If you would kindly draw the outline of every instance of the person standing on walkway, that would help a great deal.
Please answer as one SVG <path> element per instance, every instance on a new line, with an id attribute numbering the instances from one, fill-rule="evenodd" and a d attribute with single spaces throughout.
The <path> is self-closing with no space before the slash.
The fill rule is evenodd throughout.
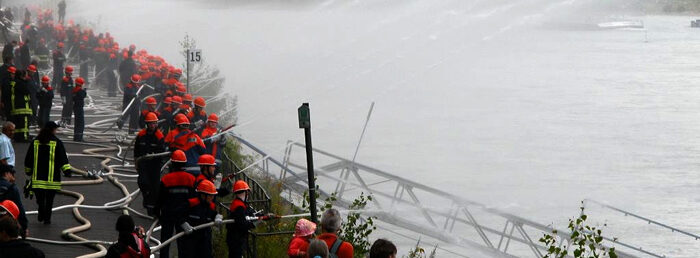
<path id="1" fill-rule="evenodd" d="M 175 150 L 171 156 L 170 172 L 161 178 L 159 189 L 158 200 L 156 208 L 156 216 L 159 218 L 161 226 L 161 238 L 163 242 L 172 237 L 174 231 L 178 233 L 183 231 L 187 216 L 187 212 L 189 208 L 189 203 L 188 199 L 193 195 L 195 177 L 191 174 L 184 171 L 184 167 L 187 162 L 187 158 L 184 152 L 180 150 Z M 184 253 L 187 252 L 181 249 L 187 246 L 183 238 L 177 239 L 178 253 Z M 160 257 L 169 257 L 169 244 L 161 249 Z"/>
<path id="2" fill-rule="evenodd" d="M 62 115 L 61 122 L 67 124 L 71 124 L 71 121 L 73 109 L 73 100 L 72 96 L 73 96 L 72 92 L 74 87 L 74 81 L 72 77 L 73 70 L 73 66 L 66 66 L 65 71 L 65 75 L 62 79 L 61 83 L 60 92 L 63 106 L 62 111 Z"/>
<path id="3" fill-rule="evenodd" d="M 36 60 L 33 60 L 31 64 L 27 67 L 27 71 L 29 79 L 28 81 L 27 88 L 29 92 L 30 96 L 30 107 L 32 111 L 31 119 L 30 120 L 31 124 L 35 125 L 38 120 L 37 118 L 38 114 L 38 103 L 37 94 L 40 88 L 40 77 L 37 68 Z"/>
<path id="4" fill-rule="evenodd" d="M 61 0 L 58 4 L 58 22 L 62 25 L 65 21 L 66 8 L 66 4 L 65 0 Z"/>
<path id="5" fill-rule="evenodd" d="M 145 116 L 146 128 L 141 130 L 138 134 L 135 140 L 134 153 L 134 158 L 136 161 L 136 167 L 138 174 L 137 182 L 143 196 L 143 206 L 147 211 L 149 215 L 153 215 L 157 199 L 158 188 L 160 179 L 160 170 L 162 166 L 162 159 L 158 157 L 151 159 L 138 159 L 145 155 L 150 154 L 161 153 L 165 151 L 164 136 L 157 126 L 158 118 L 156 114 L 151 112 Z"/>
<path id="6" fill-rule="evenodd" d="M 11 84 L 9 100 L 10 100 L 10 118 L 16 126 L 14 137 L 15 142 L 26 142 L 30 140 L 29 131 L 29 126 L 32 114 L 31 106 L 31 96 L 28 87 L 29 81 L 32 79 L 23 71 L 17 71 L 17 79 L 15 84 Z"/>
<path id="7" fill-rule="evenodd" d="M 71 177 L 71 166 L 68 159 L 65 148 L 61 140 L 56 137 L 56 131 L 59 126 L 55 122 L 49 121 L 41 130 L 38 135 L 28 149 L 25 158 L 24 164 L 27 175 L 31 177 L 31 184 L 30 188 L 35 194 L 37 198 L 38 208 L 38 220 L 46 224 L 50 224 L 54 197 L 57 191 L 61 189 L 61 172 L 67 177 Z"/>
<path id="8" fill-rule="evenodd" d="M 48 76 L 42 76 L 41 82 L 42 86 L 37 94 L 37 98 L 39 102 L 39 114 L 38 116 L 39 124 L 38 124 L 40 128 L 43 128 L 50 118 L 50 112 L 52 107 L 54 95 L 54 91 L 50 84 L 50 80 Z"/>
<path id="9" fill-rule="evenodd" d="M 53 78 L 52 83 L 53 81 L 52 87 L 58 88 L 60 94 L 60 83 L 64 75 L 64 64 L 66 60 L 66 56 L 63 52 L 64 42 L 57 42 L 57 48 L 53 52 L 52 56 L 53 58 Z"/>
<path id="10" fill-rule="evenodd" d="M 216 204 L 213 199 L 217 195 L 217 191 L 212 181 L 206 180 L 199 183 L 196 189 L 196 197 L 189 199 L 189 207 L 187 221 L 183 228 L 188 229 L 207 223 L 214 222 L 220 226 L 223 220 L 223 215 L 216 214 Z M 212 231 L 211 226 L 194 231 L 185 231 L 187 235 L 183 237 L 183 242 L 187 245 L 183 249 L 185 253 L 178 253 L 179 257 L 186 258 L 213 258 L 212 235 Z"/>
<path id="11" fill-rule="evenodd" d="M 12 139 L 14 136 L 15 127 L 14 123 L 10 122 L 11 121 L 6 121 L 2 127 L 2 134 L 0 134 L 0 164 L 4 165 L 8 165 L 14 168 L 15 164 L 15 152 L 12 143 Z"/>
<path id="12" fill-rule="evenodd" d="M 255 216 L 252 209 L 247 202 L 250 189 L 247 183 L 243 180 L 239 180 L 234 183 L 233 191 L 235 198 L 230 205 L 228 217 L 236 222 L 226 225 L 226 241 L 228 249 L 229 258 L 242 258 L 244 250 L 248 250 L 246 253 L 250 254 L 250 250 L 248 244 L 248 231 L 256 227 L 252 222 L 247 220 L 247 217 Z"/>
<path id="13" fill-rule="evenodd" d="M 75 81 L 75 87 L 72 91 L 73 112 L 75 117 L 74 134 L 73 140 L 79 142 L 84 141 L 83 136 L 85 122 L 84 117 L 84 107 L 86 95 L 86 90 L 82 87 L 85 82 L 82 77 L 78 77 Z"/>

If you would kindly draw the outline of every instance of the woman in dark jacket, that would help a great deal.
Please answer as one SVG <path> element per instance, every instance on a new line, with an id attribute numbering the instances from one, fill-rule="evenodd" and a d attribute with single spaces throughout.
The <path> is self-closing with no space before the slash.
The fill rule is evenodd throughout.
<path id="1" fill-rule="evenodd" d="M 71 167 L 68 160 L 65 148 L 61 140 L 55 136 L 58 126 L 54 121 L 49 121 L 41 130 L 39 134 L 33 141 L 29 147 L 26 155 L 24 164 L 27 175 L 31 177 L 31 185 L 30 189 L 36 194 L 38 206 L 38 220 L 44 222 L 44 224 L 50 224 L 54 197 L 57 191 L 61 189 L 61 172 L 68 178 L 71 174 Z"/>

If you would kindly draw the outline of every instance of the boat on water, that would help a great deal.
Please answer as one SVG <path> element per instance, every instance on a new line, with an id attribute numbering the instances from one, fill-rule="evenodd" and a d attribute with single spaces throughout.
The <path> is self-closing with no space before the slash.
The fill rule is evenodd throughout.
<path id="1" fill-rule="evenodd" d="M 691 20 L 691 27 L 696 28 L 700 27 L 700 19 L 695 19 L 697 20 Z"/>
<path id="2" fill-rule="evenodd" d="M 641 21 L 616 21 L 612 22 L 608 22 L 598 23 L 598 28 L 605 29 L 614 29 L 633 28 L 637 28 L 639 29 L 644 28 L 644 23 Z"/>

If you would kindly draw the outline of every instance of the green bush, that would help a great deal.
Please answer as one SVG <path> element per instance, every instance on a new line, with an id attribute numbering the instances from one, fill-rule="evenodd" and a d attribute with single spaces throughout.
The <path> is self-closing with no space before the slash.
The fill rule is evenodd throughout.
<path id="1" fill-rule="evenodd" d="M 603 257 L 618 258 L 614 247 L 608 248 L 602 245 L 604 239 L 602 235 L 602 229 L 585 224 L 588 216 L 584 214 L 584 208 L 582 205 L 580 216 L 574 220 L 569 218 L 568 228 L 570 231 L 570 235 L 569 239 L 563 239 L 559 237 L 555 229 L 551 234 L 545 234 L 538 240 L 546 246 L 547 252 L 544 258 L 564 258 L 568 256 L 572 256 L 576 258 L 598 258 Z M 569 249 L 574 249 L 570 254 Z"/>

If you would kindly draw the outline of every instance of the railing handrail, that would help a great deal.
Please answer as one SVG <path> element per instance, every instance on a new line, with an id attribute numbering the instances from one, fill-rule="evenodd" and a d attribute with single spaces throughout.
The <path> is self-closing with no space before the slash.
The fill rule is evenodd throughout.
<path id="1" fill-rule="evenodd" d="M 677 232 L 691 237 L 696 240 L 700 240 L 700 236 L 668 225 L 642 216 L 610 205 L 606 204 L 590 199 L 584 199 L 583 201 L 585 207 L 585 203 L 591 203 L 596 204 L 602 207 L 624 214 L 626 216 L 631 216 L 638 219 L 645 221 L 649 224 L 653 224 L 664 228 L 669 229 L 673 232 Z"/>

